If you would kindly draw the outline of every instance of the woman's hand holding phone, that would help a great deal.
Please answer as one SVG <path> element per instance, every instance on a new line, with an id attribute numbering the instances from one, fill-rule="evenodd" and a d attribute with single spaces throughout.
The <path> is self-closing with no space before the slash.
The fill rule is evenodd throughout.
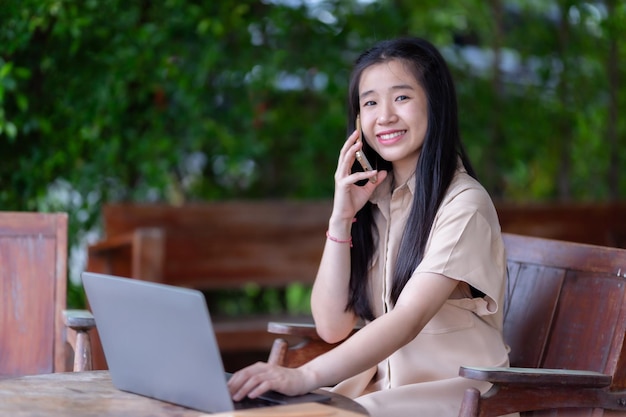
<path id="1" fill-rule="evenodd" d="M 337 169 L 335 173 L 335 192 L 333 213 L 331 216 L 331 222 L 337 221 L 341 223 L 345 222 L 344 226 L 349 231 L 352 221 L 357 211 L 363 207 L 370 197 L 376 187 L 383 181 L 387 174 L 386 171 L 369 170 L 365 171 L 352 172 L 352 168 L 356 157 L 356 153 L 362 149 L 362 144 L 360 140 L 361 134 L 360 130 L 355 130 L 347 139 L 340 151 Z M 357 185 L 358 181 L 369 180 L 362 186 Z M 377 177 L 376 182 L 371 180 L 372 177 Z"/>
<path id="2" fill-rule="evenodd" d="M 355 155 L 357 160 L 360 164 L 365 172 L 373 171 L 372 165 L 370 163 L 367 159 L 362 149 L 357 150 Z M 362 143 L 362 132 L 360 122 L 360 115 L 357 115 L 355 123 L 356 127 L 356 131 L 358 132 L 358 141 Z M 377 181 L 377 175 L 375 175 L 369 178 L 369 182 L 376 183 Z"/>

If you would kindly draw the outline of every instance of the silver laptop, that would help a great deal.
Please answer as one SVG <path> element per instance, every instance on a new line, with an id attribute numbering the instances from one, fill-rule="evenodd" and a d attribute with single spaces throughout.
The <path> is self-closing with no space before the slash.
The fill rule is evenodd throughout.
<path id="1" fill-rule="evenodd" d="M 119 389 L 210 413 L 230 411 L 241 408 L 315 401 L 329 401 L 331 396 L 315 393 L 292 397 L 270 392 L 257 401 L 249 400 L 234 404 L 227 389 L 227 380 L 209 313 L 203 294 L 196 290 L 95 273 L 83 272 L 82 281 L 96 324 L 114 386 Z"/>

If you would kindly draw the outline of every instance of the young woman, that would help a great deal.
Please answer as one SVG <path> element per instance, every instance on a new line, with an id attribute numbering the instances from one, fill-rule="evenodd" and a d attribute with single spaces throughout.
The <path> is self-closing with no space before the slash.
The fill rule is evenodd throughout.
<path id="1" fill-rule="evenodd" d="M 456 416 L 466 387 L 474 386 L 485 391 L 490 385 L 458 377 L 459 366 L 508 366 L 508 351 L 502 337 L 502 304 L 506 278 L 506 263 L 498 218 L 489 195 L 476 179 L 461 143 L 458 130 L 456 92 L 447 65 L 435 47 L 421 38 L 404 38 L 380 42 L 357 58 L 350 82 L 348 119 L 351 132 L 340 151 L 335 178 L 335 194 L 324 251 L 310 302 L 319 335 L 330 343 L 344 340 L 357 322 L 365 322 L 363 328 L 335 349 L 294 370 L 259 362 L 234 374 L 229 383 L 232 398 L 254 397 L 270 389 L 293 395 L 326 386 L 361 403 L 374 416 Z M 357 150 L 364 152 L 375 170 L 368 171 L 354 170 Z M 363 131 L 354 130 L 357 114 Z"/>

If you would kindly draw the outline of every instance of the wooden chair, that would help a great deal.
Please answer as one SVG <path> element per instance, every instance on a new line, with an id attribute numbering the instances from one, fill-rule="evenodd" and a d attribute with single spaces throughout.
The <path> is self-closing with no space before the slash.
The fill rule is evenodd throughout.
<path id="1" fill-rule="evenodd" d="M 626 348 L 624 341 L 626 330 L 626 250 L 504 233 L 509 275 L 505 304 L 504 338 L 511 347 L 511 368 L 483 368 L 461 367 L 460 376 L 494 383 L 490 391 L 482 395 L 475 389 L 468 390 L 461 404 L 460 417 L 497 416 L 520 411 L 524 415 L 579 416 L 626 415 Z M 299 331 L 294 326 L 270 323 L 268 330 L 282 335 L 304 333 L 304 342 L 294 347 L 278 341 L 270 355 L 270 361 L 288 366 L 296 366 L 306 360 L 303 351 L 311 340 L 322 344 L 313 327 Z M 317 345 L 314 353 L 319 354 L 322 349 Z"/>
<path id="2" fill-rule="evenodd" d="M 67 217 L 65 213 L 0 212 L 0 378 L 33 374 L 89 369 L 90 365 L 88 329 L 93 328 L 93 318 L 84 313 L 65 311 L 67 284 Z M 72 343 L 78 349 L 73 356 Z"/>

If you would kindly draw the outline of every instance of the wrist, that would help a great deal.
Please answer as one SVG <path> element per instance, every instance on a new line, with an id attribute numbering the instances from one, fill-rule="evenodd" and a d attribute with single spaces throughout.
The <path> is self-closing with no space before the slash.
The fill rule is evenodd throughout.
<path id="1" fill-rule="evenodd" d="M 322 386 L 318 372 L 314 368 L 311 361 L 299 366 L 299 370 L 302 374 L 304 383 L 303 391 L 308 392 L 312 391 Z"/>
<path id="2" fill-rule="evenodd" d="M 345 244 L 349 244 L 349 248 L 353 247 L 352 240 L 351 229 L 352 225 L 352 221 L 341 220 L 337 220 L 333 221 L 332 218 L 329 222 L 329 226 L 326 232 L 326 238 L 333 242 L 341 245 Z"/>
<path id="3" fill-rule="evenodd" d="M 352 249 L 353 245 L 352 242 L 352 238 L 350 237 L 346 239 L 341 239 L 334 236 L 330 234 L 328 230 L 326 232 L 326 238 L 336 243 L 343 244 L 349 244 L 349 245 Z"/>
<path id="4" fill-rule="evenodd" d="M 333 236 L 339 239 L 345 240 L 351 238 L 351 231 L 354 220 L 353 218 L 345 219 L 347 218 L 335 218 L 331 217 L 328 224 L 328 233 Z"/>

